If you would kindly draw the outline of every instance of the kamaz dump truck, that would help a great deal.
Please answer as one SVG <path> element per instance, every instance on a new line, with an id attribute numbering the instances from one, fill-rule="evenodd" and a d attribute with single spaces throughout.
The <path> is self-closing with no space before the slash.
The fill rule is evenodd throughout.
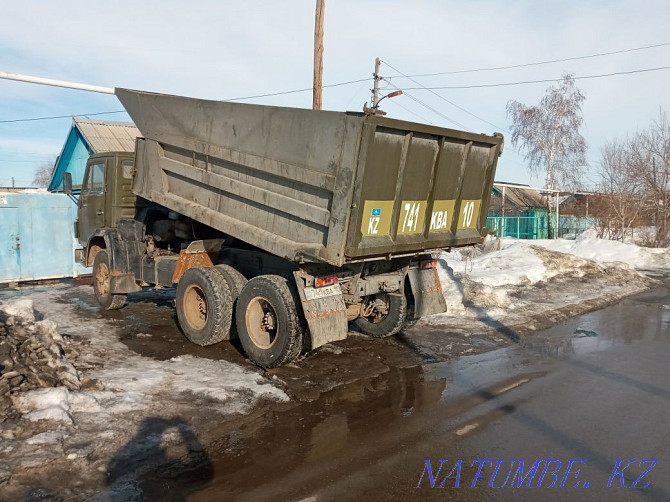
<path id="1" fill-rule="evenodd" d="M 176 288 L 176 312 L 183 335 L 196 344 L 209 345 L 238 336 L 250 360 L 265 368 L 293 361 L 300 353 L 346 337 L 350 320 L 364 333 L 374 337 L 392 336 L 422 317 L 446 311 L 432 251 L 482 243 L 494 173 L 503 144 L 502 136 L 470 133 L 365 114 L 307 110 L 203 100 L 122 89 L 114 91 L 140 131 L 134 154 L 118 153 L 92 155 L 88 161 L 80 198 L 77 234 L 83 248 L 77 252 L 80 262 L 93 267 L 94 292 L 103 309 L 122 308 L 128 294 L 147 286 Z"/>

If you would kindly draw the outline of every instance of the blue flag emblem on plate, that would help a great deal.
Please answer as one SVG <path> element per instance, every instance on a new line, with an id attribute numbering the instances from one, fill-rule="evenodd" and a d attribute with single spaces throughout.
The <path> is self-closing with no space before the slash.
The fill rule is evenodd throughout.
<path id="1" fill-rule="evenodd" d="M 372 211 L 372 216 L 380 216 L 381 214 L 381 208 L 373 208 Z"/>

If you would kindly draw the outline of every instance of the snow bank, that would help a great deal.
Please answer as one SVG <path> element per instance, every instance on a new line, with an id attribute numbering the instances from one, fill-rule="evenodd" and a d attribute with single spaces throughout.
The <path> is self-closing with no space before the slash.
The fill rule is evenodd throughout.
<path id="1" fill-rule="evenodd" d="M 499 240 L 490 240 L 481 246 L 438 254 L 438 272 L 447 306 L 446 317 L 464 317 L 481 315 L 481 308 L 486 309 L 487 315 L 503 321 L 511 315 L 522 315 L 518 308 L 529 309 L 528 301 L 518 299 L 534 289 L 538 298 L 547 296 L 541 292 L 549 282 L 562 283 L 567 290 L 563 293 L 565 301 L 578 302 L 606 294 L 603 289 L 599 294 L 598 288 L 602 287 L 608 290 L 607 294 L 629 290 L 628 295 L 645 288 L 646 277 L 633 269 L 649 269 L 670 268 L 670 250 L 642 248 L 636 245 L 598 239 L 593 232 L 588 232 L 573 240 L 518 240 L 510 238 Z M 429 324 L 442 324 L 445 316 L 434 316 L 424 321 Z M 549 301 L 560 309 L 557 297 Z"/>
<path id="2" fill-rule="evenodd" d="M 456 273 L 467 275 L 472 280 L 487 286 L 519 285 L 537 282 L 546 278 L 547 271 L 542 260 L 538 257 L 526 246 L 521 243 L 515 242 L 501 250 L 482 254 L 473 258 L 464 257 L 459 253 L 441 253 L 439 257 L 443 265 L 448 265 Z"/>
<path id="3" fill-rule="evenodd" d="M 621 262 L 629 265 L 637 269 L 647 269 L 670 268 L 670 249 L 664 248 L 646 248 L 630 243 L 622 243 L 617 241 L 598 239 L 594 230 L 591 229 L 581 234 L 574 240 L 567 240 L 563 239 L 528 241 L 533 244 L 541 246 L 551 250 L 570 254 L 601 263 Z"/>
<path id="4" fill-rule="evenodd" d="M 485 286 L 496 287 L 535 284 L 541 281 L 546 281 L 560 274 L 570 274 L 577 275 L 605 270 L 609 265 L 617 263 L 637 269 L 670 269 L 670 249 L 645 248 L 632 244 L 600 239 L 595 236 L 595 232 L 591 230 L 582 234 L 575 240 L 521 240 L 507 238 L 489 243 L 480 251 L 468 254 L 462 252 L 442 253 L 438 256 L 440 263 L 440 278 L 453 297 L 453 274 L 466 277 L 470 280 Z M 539 248 L 562 254 L 563 255 L 542 253 Z"/>

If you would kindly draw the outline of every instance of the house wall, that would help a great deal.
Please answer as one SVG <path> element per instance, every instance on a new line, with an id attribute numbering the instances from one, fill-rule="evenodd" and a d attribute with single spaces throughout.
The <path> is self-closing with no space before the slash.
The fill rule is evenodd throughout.
<path id="1" fill-rule="evenodd" d="M 72 175 L 72 179 L 73 189 L 80 189 L 83 182 L 87 160 L 90 154 L 88 144 L 78 130 L 74 127 L 72 127 L 66 141 L 61 154 L 57 161 L 48 191 L 57 191 L 62 190 L 62 174 L 69 171 Z"/>

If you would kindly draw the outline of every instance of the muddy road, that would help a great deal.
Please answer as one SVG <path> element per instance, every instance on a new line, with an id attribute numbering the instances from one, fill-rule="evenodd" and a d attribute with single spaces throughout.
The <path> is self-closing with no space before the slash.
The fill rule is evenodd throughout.
<path id="1" fill-rule="evenodd" d="M 659 276 L 659 284 L 598 311 L 598 301 L 541 303 L 526 321 L 506 324 L 477 313 L 477 324 L 442 326 L 422 325 L 401 336 L 376 341 L 352 332 L 347 340 L 321 348 L 293 364 L 265 372 L 248 363 L 239 345 L 230 342 L 199 348 L 183 338 L 174 316 L 173 291 L 146 291 L 132 296 L 126 308 L 100 313 L 89 286 L 74 284 L 0 292 L 0 298 L 33 297 L 36 309 L 57 321 L 62 332 L 83 355 L 74 364 L 107 384 L 103 392 L 86 392 L 86 398 L 102 410 L 71 408 L 72 424 L 4 422 L 0 448 L 13 458 L 11 483 L 0 494 L 27 500 L 408 500 L 412 499 L 519 500 L 670 500 L 670 424 L 670 365 L 670 277 Z M 213 389 L 217 365 L 221 365 L 223 379 L 245 377 L 243 386 Z M 196 363 L 210 374 L 202 376 L 187 368 Z M 266 389 L 275 388 L 276 399 L 262 398 Z M 539 298 L 535 289 L 524 294 Z"/>
<path id="2" fill-rule="evenodd" d="M 606 308 L 577 317 L 496 350 L 484 351 L 490 340 L 473 338 L 473 347 L 483 353 L 437 362 L 409 347 L 402 339 L 374 344 L 355 337 L 322 355 L 313 367 L 308 359 L 297 366 L 274 370 L 271 376 L 281 381 L 295 402 L 261 408 L 209 438 L 203 458 L 181 457 L 139 477 L 132 493 L 142 492 L 147 499 L 208 501 L 223 500 L 452 500 L 669 500 L 670 492 L 670 279 L 665 277 L 664 284 Z M 123 338 L 131 348 L 151 357 L 170 357 L 184 348 L 167 326 L 136 325 Z M 222 344 L 220 356 L 243 362 L 243 357 L 233 346 Z M 163 333 L 157 337 L 137 336 L 146 331 Z"/>

